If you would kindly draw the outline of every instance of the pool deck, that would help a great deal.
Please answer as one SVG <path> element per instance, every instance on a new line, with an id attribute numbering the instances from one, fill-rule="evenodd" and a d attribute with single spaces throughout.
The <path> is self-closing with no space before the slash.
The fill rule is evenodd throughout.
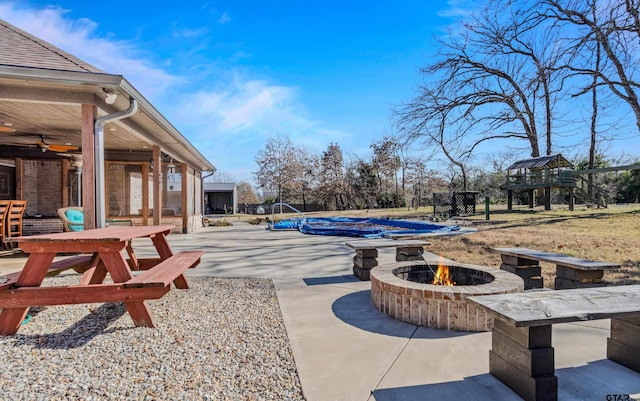
<path id="1" fill-rule="evenodd" d="M 353 250 L 343 244 L 355 238 L 304 235 L 294 231 L 266 231 L 264 225 L 254 226 L 244 223 L 234 223 L 233 227 L 208 227 L 193 234 L 169 236 L 173 250 L 205 249 L 202 263 L 189 275 L 224 277 L 256 277 L 273 279 L 304 393 L 307 401 L 345 401 L 499 400 L 518 399 L 517 395 L 488 373 L 488 353 L 491 346 L 491 333 L 462 333 L 424 328 L 394 320 L 376 310 L 370 302 L 370 283 L 358 281 L 351 273 Z M 606 339 L 609 334 L 609 320 L 554 325 L 553 342 L 560 400 L 605 400 L 608 394 L 628 394 L 640 400 L 640 374 L 606 359 Z M 0 274 L 20 269 L 25 258 L 0 258 Z M 381 249 L 378 258 L 381 263 L 394 262 L 395 250 Z M 152 255 L 152 245 L 142 245 L 138 256 Z"/>

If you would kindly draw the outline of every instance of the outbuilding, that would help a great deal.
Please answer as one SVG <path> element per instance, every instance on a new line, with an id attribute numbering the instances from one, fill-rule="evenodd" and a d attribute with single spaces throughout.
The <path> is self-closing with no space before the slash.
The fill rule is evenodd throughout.
<path id="1" fill-rule="evenodd" d="M 237 212 L 237 202 L 236 183 L 216 183 L 204 182 L 205 204 L 205 214 L 228 214 Z"/>

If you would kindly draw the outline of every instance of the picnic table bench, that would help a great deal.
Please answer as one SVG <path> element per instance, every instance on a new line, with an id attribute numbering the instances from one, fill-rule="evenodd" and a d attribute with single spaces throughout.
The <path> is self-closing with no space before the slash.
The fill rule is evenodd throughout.
<path id="1" fill-rule="evenodd" d="M 136 326 L 154 327 L 144 300 L 160 298 L 168 292 L 172 282 L 178 288 L 187 290 L 188 286 L 183 273 L 199 264 L 203 251 L 185 251 L 173 254 L 165 238 L 173 226 L 114 226 L 99 229 L 15 238 L 21 248 L 29 256 L 22 271 L 4 276 L 0 282 L 0 336 L 16 333 L 29 308 L 33 306 L 41 306 L 105 302 L 123 302 Z M 68 269 L 73 269 L 82 274 L 78 285 L 40 287 L 45 277 L 57 274 Z M 152 258 L 136 258 L 132 243 L 136 238 L 150 238 L 159 256 Z M 58 253 L 78 252 L 82 254 L 53 262 Z M 108 273 L 114 283 L 103 283 Z M 132 273 L 137 270 L 143 271 L 136 275 Z M 129 259 L 124 257 L 125 249 Z"/>
<path id="2" fill-rule="evenodd" d="M 378 240 L 364 240 L 349 242 L 345 245 L 355 250 L 356 254 L 353 259 L 353 271 L 354 275 L 361 280 L 366 281 L 370 280 L 370 270 L 378 265 L 377 256 L 378 258 L 378 248 L 383 248 L 396 247 L 396 261 L 421 260 L 424 250 L 424 246 L 430 245 L 429 242 L 418 240 L 400 240 L 380 239 Z"/>
<path id="3" fill-rule="evenodd" d="M 92 263 L 92 255 L 79 255 L 71 257 L 51 263 L 45 274 L 45 277 L 51 277 L 57 275 L 66 270 L 73 269 L 79 273 L 83 273 Z M 20 272 L 15 272 L 0 276 L 0 290 L 11 288 L 15 285 L 20 275 Z"/>
<path id="4" fill-rule="evenodd" d="M 494 317 L 494 326 L 492 332 L 492 347 L 489 360 L 491 373 L 526 400 L 557 400 L 557 379 L 554 368 L 554 350 L 552 346 L 552 324 L 611 318 L 610 336 L 607 340 L 607 358 L 640 373 L 640 285 L 618 286 L 550 291 L 535 291 L 513 294 L 474 296 L 466 299 Z"/>
<path id="5" fill-rule="evenodd" d="M 516 247 L 517 248 L 496 248 L 492 250 L 501 255 L 501 269 L 519 275 L 525 282 L 525 290 L 535 288 L 543 288 L 543 281 L 539 261 L 556 264 L 556 275 L 554 285 L 555 289 L 566 289 L 598 287 L 607 285 L 603 282 L 604 270 L 620 268 L 619 264 L 613 263 L 582 259 L 566 255 Z"/>

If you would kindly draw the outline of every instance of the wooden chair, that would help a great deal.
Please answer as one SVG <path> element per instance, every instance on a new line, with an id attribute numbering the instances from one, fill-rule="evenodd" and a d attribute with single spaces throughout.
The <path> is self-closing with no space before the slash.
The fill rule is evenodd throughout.
<path id="1" fill-rule="evenodd" d="M 22 221 L 27 202 L 26 200 L 12 200 L 7 211 L 6 220 L 6 231 L 5 233 L 6 237 L 5 242 L 11 242 L 9 238 L 22 236 Z"/>
<path id="2" fill-rule="evenodd" d="M 78 211 L 83 212 L 83 207 L 66 207 L 57 209 L 58 215 L 62 221 L 64 231 L 68 232 L 69 231 L 82 231 L 84 228 L 84 223 L 76 222 L 78 221 L 73 221 L 67 216 L 66 212 L 70 210 L 74 210 Z"/>
<path id="3" fill-rule="evenodd" d="M 5 237 L 5 233 L 7 232 L 6 221 L 7 214 L 11 201 L 12 200 L 0 200 L 0 248 L 5 249 L 6 245 L 4 241 Z"/>

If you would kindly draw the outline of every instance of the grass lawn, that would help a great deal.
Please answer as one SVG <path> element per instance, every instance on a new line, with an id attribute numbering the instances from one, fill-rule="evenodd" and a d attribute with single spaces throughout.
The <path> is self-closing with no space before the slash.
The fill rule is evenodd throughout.
<path id="1" fill-rule="evenodd" d="M 526 209 L 510 211 L 499 209 L 491 212 L 489 223 L 483 215 L 462 219 L 461 224 L 469 224 L 478 229 L 477 233 L 453 237 L 441 237 L 430 240 L 433 244 L 428 250 L 454 260 L 499 268 L 500 262 L 499 256 L 489 250 L 498 247 L 525 247 L 543 251 L 567 254 L 576 257 L 617 263 L 621 265 L 621 270 L 605 272 L 605 280 L 615 285 L 640 283 L 640 205 L 611 206 L 606 209 L 592 209 L 578 206 L 574 211 L 558 207 L 551 211 Z M 554 265 L 542 263 L 545 286 L 553 286 Z"/>

